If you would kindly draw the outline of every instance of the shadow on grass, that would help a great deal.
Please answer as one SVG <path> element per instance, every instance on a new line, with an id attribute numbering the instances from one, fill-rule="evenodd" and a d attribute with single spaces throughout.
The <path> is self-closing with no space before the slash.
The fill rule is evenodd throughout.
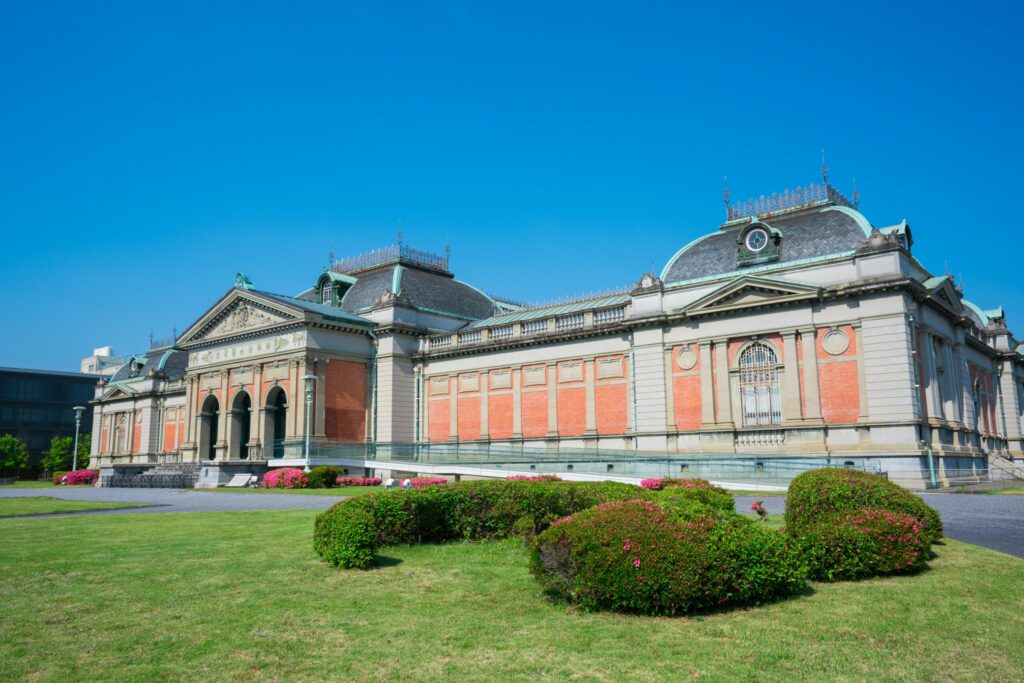
<path id="1" fill-rule="evenodd" d="M 373 569 L 382 569 L 396 566 L 403 563 L 403 560 L 400 558 L 378 555 L 374 559 L 374 563 L 368 568 Z"/>

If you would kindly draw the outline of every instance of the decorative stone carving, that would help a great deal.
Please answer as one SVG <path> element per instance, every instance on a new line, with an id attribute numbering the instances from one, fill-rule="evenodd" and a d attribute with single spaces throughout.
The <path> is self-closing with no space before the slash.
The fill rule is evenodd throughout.
<path id="1" fill-rule="evenodd" d="M 676 361 L 679 368 L 685 371 L 693 369 L 697 364 L 699 358 L 698 354 L 691 345 L 686 345 L 681 348 L 677 354 Z"/>
<path id="2" fill-rule="evenodd" d="M 215 389 L 220 387 L 221 383 L 221 377 L 219 373 L 214 372 L 212 373 L 204 374 L 201 378 L 201 389 Z"/>
<path id="3" fill-rule="evenodd" d="M 610 358 L 601 358 L 596 360 L 596 373 L 597 379 L 607 379 L 623 377 L 623 365 L 621 357 L 612 357 Z"/>
<path id="4" fill-rule="evenodd" d="M 850 345 L 850 340 L 846 333 L 838 329 L 832 329 L 823 336 L 822 343 L 822 348 L 831 355 L 836 356 L 841 355 L 849 349 Z"/>
<path id="5" fill-rule="evenodd" d="M 558 375 L 559 377 L 559 382 L 578 382 L 583 381 L 583 368 L 582 361 L 570 361 L 559 365 Z"/>
<path id="6" fill-rule="evenodd" d="M 270 365 L 265 367 L 263 375 L 265 381 L 288 379 L 289 369 L 287 363 Z"/>
<path id="7" fill-rule="evenodd" d="M 546 366 L 534 366 L 529 367 L 523 368 L 522 374 L 524 387 L 525 386 L 543 385 L 547 383 L 546 372 Z"/>
<path id="8" fill-rule="evenodd" d="M 445 376 L 440 377 L 431 377 L 429 385 L 429 393 L 432 395 L 443 395 L 448 393 L 449 389 L 449 378 Z"/>
<path id="9" fill-rule="evenodd" d="M 479 390 L 479 373 L 470 373 L 468 374 L 463 374 L 459 375 L 459 392 L 474 392 Z"/>
<path id="10" fill-rule="evenodd" d="M 274 316 L 244 300 L 239 300 L 223 318 L 202 337 L 213 337 L 231 334 L 255 328 L 269 326 L 287 320 L 282 316 Z"/>
<path id="11" fill-rule="evenodd" d="M 502 370 L 495 370 L 490 373 L 490 389 L 506 389 L 511 387 L 511 371 L 507 369 Z"/>

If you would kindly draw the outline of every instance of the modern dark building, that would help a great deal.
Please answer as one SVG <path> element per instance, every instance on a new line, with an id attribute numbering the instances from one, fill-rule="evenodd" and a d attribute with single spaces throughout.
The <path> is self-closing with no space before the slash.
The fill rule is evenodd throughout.
<path id="1" fill-rule="evenodd" d="M 92 431 L 92 406 L 89 402 L 93 399 L 98 376 L 77 373 L 9 368 L 0 368 L 0 435 L 11 434 L 25 442 L 30 452 L 32 466 L 36 466 L 53 436 L 73 436 L 75 431 L 74 406 L 79 405 L 86 407 L 81 419 L 80 436 Z"/>

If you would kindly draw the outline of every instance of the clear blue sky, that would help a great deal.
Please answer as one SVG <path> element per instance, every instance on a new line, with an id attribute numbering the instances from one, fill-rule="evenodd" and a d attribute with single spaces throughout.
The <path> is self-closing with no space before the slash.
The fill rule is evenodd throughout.
<path id="1" fill-rule="evenodd" d="M 311 285 L 332 249 L 342 256 L 393 242 L 400 224 L 408 244 L 438 251 L 450 240 L 456 276 L 499 294 L 533 301 L 629 283 L 723 220 L 722 177 L 736 199 L 816 181 L 824 145 L 835 184 L 847 192 L 856 176 L 865 215 L 880 227 L 907 218 L 915 231 L 915 253 L 932 271 L 963 275 L 967 296 L 983 307 L 1006 305 L 1011 328 L 1024 336 L 1024 296 L 1019 269 L 1022 172 L 1022 10 L 1008 3 L 815 3 L 787 9 L 776 3 L 629 3 L 507 2 L 56 3 L 0 0 L 0 280 L 3 325 L 0 365 L 73 370 L 95 345 L 113 344 L 121 354 L 146 350 L 150 331 L 161 337 L 185 328 L 231 286 L 236 271 L 246 271 L 260 289 L 293 294 Z"/>

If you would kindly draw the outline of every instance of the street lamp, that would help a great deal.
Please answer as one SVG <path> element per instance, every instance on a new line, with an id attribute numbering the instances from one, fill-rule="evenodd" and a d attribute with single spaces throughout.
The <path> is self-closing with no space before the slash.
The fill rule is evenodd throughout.
<path id="1" fill-rule="evenodd" d="M 310 449 L 311 427 L 311 409 L 313 398 L 313 392 L 314 384 L 317 379 L 316 375 L 307 375 L 302 378 L 305 382 L 306 421 L 305 432 L 305 463 L 304 472 L 310 472 Z"/>
<path id="2" fill-rule="evenodd" d="M 79 437 L 79 432 L 82 413 L 87 409 L 82 406 L 74 406 L 73 409 L 75 413 L 75 435 L 73 451 L 73 465 L 72 470 L 77 472 L 77 452 Z"/>

